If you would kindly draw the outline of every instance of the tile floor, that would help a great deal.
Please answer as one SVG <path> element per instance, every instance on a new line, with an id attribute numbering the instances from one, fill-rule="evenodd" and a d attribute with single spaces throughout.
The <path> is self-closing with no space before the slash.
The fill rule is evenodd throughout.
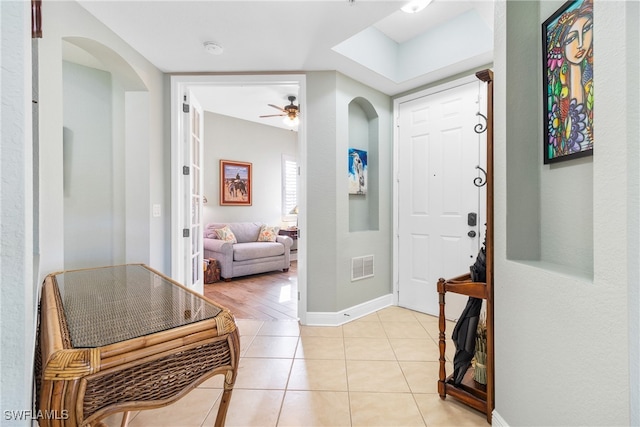
<path id="1" fill-rule="evenodd" d="M 488 426 L 485 416 L 449 397 L 443 401 L 437 393 L 438 365 L 438 318 L 397 307 L 390 307 L 339 327 L 300 326 L 294 321 L 237 320 L 241 336 L 241 356 L 238 375 L 227 416 L 226 426 Z M 129 427 L 189 427 L 212 426 L 217 412 L 223 377 L 219 375 L 203 383 L 179 401 L 163 408 L 132 413 Z M 117 414 L 104 421 L 109 426 L 120 426 L 121 415 Z M 453 357 L 453 346 L 447 346 L 447 357 L 450 362 Z M 447 328 L 448 336 L 454 327 L 451 323 Z"/>

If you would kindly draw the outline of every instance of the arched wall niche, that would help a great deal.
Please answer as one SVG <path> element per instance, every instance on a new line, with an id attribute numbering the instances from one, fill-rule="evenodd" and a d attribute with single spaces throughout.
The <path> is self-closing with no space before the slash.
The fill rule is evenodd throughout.
<path id="1" fill-rule="evenodd" d="M 356 151 L 361 158 L 364 151 L 365 157 L 361 161 L 365 162 L 364 173 L 365 189 L 361 192 L 350 185 L 349 202 L 349 232 L 379 230 L 379 116 L 372 104 L 366 99 L 362 97 L 356 97 L 349 104 L 348 112 L 349 146 L 350 157 L 349 161 L 350 169 L 349 173 L 352 174 L 352 152 Z M 359 178 L 350 176 L 351 180 Z"/>
<path id="2" fill-rule="evenodd" d="M 149 245 L 150 224 L 148 213 L 150 209 L 149 190 L 149 93 L 143 79 L 119 53 L 94 40 L 81 37 L 66 37 L 62 39 L 63 77 L 63 170 L 64 204 L 64 269 L 73 269 L 134 262 L 148 263 L 150 258 Z"/>
<path id="3" fill-rule="evenodd" d="M 119 54 L 103 44 L 94 40 L 83 37 L 65 37 L 63 40 L 63 59 L 68 61 L 109 72 L 115 78 L 119 80 L 120 84 L 125 91 L 147 91 L 148 89 L 143 80 L 128 62 Z"/>

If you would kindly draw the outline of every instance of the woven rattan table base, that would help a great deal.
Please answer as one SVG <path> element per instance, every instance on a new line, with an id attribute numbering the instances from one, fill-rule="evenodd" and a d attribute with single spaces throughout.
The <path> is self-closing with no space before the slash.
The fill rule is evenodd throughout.
<path id="1" fill-rule="evenodd" d="M 142 363 L 125 369 L 87 378 L 87 382 L 83 407 L 85 419 L 89 417 L 99 410 L 122 401 L 148 402 L 166 400 L 175 397 L 191 384 L 221 366 L 232 366 L 232 356 L 228 344 L 225 339 L 188 350 L 173 354 L 151 362 Z"/>
<path id="2" fill-rule="evenodd" d="M 42 291 L 35 372 L 38 409 L 43 413 L 55 415 L 55 419 L 38 419 L 40 427 L 101 426 L 100 420 L 114 413 L 161 407 L 173 403 L 212 375 L 221 374 L 226 378 L 215 425 L 223 427 L 238 369 L 240 345 L 239 334 L 234 317 L 228 310 L 174 282 L 161 274 L 141 264 L 61 273 L 46 276 Z"/>

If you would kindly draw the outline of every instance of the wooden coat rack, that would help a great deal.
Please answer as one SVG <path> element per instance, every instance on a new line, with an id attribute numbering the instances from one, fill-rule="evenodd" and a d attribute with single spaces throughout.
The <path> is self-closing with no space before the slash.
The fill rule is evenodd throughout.
<path id="1" fill-rule="evenodd" d="M 487 154 L 486 177 L 487 218 L 485 246 L 486 250 L 486 283 L 472 282 L 470 273 L 465 274 L 451 279 L 440 279 L 437 285 L 440 309 L 439 314 L 439 342 L 440 358 L 438 392 L 443 400 L 449 395 L 474 408 L 486 414 L 487 420 L 490 424 L 494 403 L 494 322 L 493 294 L 494 244 L 494 235 L 493 230 L 494 220 L 493 197 L 493 72 L 487 69 L 476 73 L 476 77 L 480 80 L 487 83 L 487 124 L 486 128 Z M 487 372 L 487 382 L 485 386 L 473 380 L 473 368 L 469 368 L 461 383 L 455 385 L 451 376 L 447 377 L 445 365 L 446 361 L 445 354 L 446 346 L 445 331 L 446 327 L 445 308 L 445 296 L 447 292 L 451 292 L 486 300 L 487 354 L 486 368 Z"/>

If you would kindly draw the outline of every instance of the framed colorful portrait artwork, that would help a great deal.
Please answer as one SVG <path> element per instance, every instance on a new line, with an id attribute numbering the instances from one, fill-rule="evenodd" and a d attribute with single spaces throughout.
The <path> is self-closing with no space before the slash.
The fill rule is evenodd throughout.
<path id="1" fill-rule="evenodd" d="M 252 203 L 252 163 L 224 160 L 220 160 L 220 205 L 241 205 L 250 206 Z"/>
<path id="2" fill-rule="evenodd" d="M 543 120 L 544 124 L 543 159 L 545 164 L 591 155 L 594 143 L 593 132 L 594 91 L 593 60 L 593 0 L 571 0 L 566 3 L 542 24 L 543 68 Z"/>

